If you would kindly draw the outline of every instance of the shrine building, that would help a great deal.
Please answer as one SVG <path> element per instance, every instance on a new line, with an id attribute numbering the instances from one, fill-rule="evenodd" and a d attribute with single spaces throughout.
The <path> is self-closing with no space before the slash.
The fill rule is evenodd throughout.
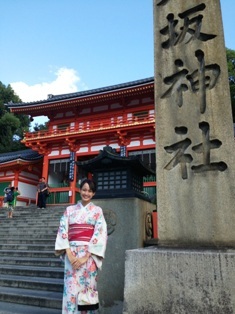
<path id="1" fill-rule="evenodd" d="M 29 115 L 32 121 L 37 116 L 48 116 L 47 129 L 36 132 L 26 132 L 22 141 L 28 149 L 24 151 L 5 154 L 0 154 L 0 186 L 1 190 L 8 184 L 19 187 L 21 194 L 17 199 L 21 206 L 36 202 L 36 187 L 40 177 L 44 176 L 50 187 L 51 194 L 47 203 L 52 204 L 73 204 L 80 198 L 79 185 L 83 178 L 91 175 L 78 166 L 79 162 L 95 158 L 105 146 L 109 146 L 123 157 L 139 156 L 144 164 L 155 171 L 156 169 L 155 146 L 154 82 L 154 77 L 144 79 L 116 85 L 79 92 L 59 95 L 48 95 L 48 99 L 25 103 L 10 103 L 6 104 L 12 113 Z M 154 175 L 144 177 L 144 193 L 151 197 L 156 196 L 156 179 Z M 0 197 L 0 203 L 4 197 L 1 191 Z"/>

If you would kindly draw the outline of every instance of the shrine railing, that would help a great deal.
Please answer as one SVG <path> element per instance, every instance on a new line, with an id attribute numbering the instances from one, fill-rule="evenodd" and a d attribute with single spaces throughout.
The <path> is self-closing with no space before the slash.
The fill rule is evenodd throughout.
<path id="1" fill-rule="evenodd" d="M 155 118 L 154 114 L 142 114 L 144 115 L 132 116 L 128 117 L 118 116 L 111 116 L 107 118 L 102 119 L 86 120 L 79 120 L 75 121 L 75 125 L 70 126 L 65 128 L 63 128 L 58 125 L 53 125 L 47 130 L 43 130 L 36 132 L 26 132 L 24 135 L 24 140 L 32 140 L 44 138 L 48 138 L 58 136 L 73 135 L 80 134 L 97 132 L 102 131 L 106 131 L 114 129 L 120 129 L 130 127 L 139 127 L 155 123 Z"/>

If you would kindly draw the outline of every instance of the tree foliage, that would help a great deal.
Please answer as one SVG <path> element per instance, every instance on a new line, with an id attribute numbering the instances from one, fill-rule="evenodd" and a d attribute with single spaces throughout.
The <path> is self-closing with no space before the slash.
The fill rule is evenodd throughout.
<path id="1" fill-rule="evenodd" d="M 23 135 L 24 131 L 28 131 L 30 123 L 28 115 L 15 115 L 9 111 L 9 109 L 4 105 L 10 102 L 18 103 L 22 102 L 20 98 L 16 95 L 14 91 L 10 85 L 6 86 L 0 81 L 0 153 L 20 150 L 26 148 L 21 142 Z"/>
<path id="2" fill-rule="evenodd" d="M 36 132 L 43 130 L 46 130 L 47 128 L 47 121 L 45 124 L 41 124 L 35 123 L 35 125 L 33 127 L 33 131 Z"/>
<path id="3" fill-rule="evenodd" d="M 233 122 L 235 122 L 235 51 L 230 49 L 226 49 L 227 62 L 228 66 L 228 71 L 229 81 L 231 100 L 232 110 L 233 118 Z"/>

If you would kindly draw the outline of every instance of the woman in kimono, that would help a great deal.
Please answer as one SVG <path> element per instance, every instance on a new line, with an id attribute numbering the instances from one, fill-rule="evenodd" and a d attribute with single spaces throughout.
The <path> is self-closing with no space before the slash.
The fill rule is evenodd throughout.
<path id="1" fill-rule="evenodd" d="M 97 190 L 95 184 L 92 180 L 86 179 L 82 181 L 80 188 L 81 201 L 74 205 L 68 207 L 61 218 L 55 245 L 55 255 L 64 254 L 64 286 L 62 314 L 74 313 L 89 314 L 95 313 L 99 306 L 97 287 L 97 271 L 101 268 L 103 259 L 105 254 L 107 238 L 107 228 L 103 213 L 101 208 L 93 204 L 91 200 Z"/>

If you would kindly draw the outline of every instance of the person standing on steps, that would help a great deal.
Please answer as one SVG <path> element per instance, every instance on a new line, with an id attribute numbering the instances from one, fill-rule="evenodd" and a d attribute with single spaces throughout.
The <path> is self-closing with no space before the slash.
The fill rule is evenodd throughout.
<path id="1" fill-rule="evenodd" d="M 38 209 L 42 209 L 46 208 L 46 199 L 48 188 L 49 188 L 47 183 L 45 181 L 45 177 L 42 177 L 39 182 L 37 186 L 37 194 L 38 192 L 37 199 L 37 203 Z"/>
<path id="2" fill-rule="evenodd" d="M 20 193 L 17 188 L 17 190 L 16 191 L 15 187 L 11 187 L 11 189 L 8 193 L 7 196 L 8 202 L 7 200 L 8 204 L 8 218 L 13 218 L 13 212 L 15 208 L 16 201 L 15 201 L 17 197 Z"/>
<path id="3" fill-rule="evenodd" d="M 12 191 L 11 190 L 11 184 L 8 185 L 8 186 L 4 188 L 4 198 L 3 203 L 4 201 L 4 208 L 6 206 L 7 207 L 8 206 L 7 197 L 8 192 Z"/>
<path id="4" fill-rule="evenodd" d="M 94 181 L 85 178 L 81 183 L 80 188 L 81 201 L 74 205 L 67 207 L 62 217 L 61 217 L 55 244 L 55 256 L 63 255 L 64 261 L 64 290 L 63 297 L 62 314 L 89 314 L 95 313 L 99 307 L 99 303 L 97 287 L 97 271 L 101 268 L 106 249 L 107 237 L 107 227 L 102 209 L 94 204 L 91 200 L 96 191 L 96 186 Z"/>

